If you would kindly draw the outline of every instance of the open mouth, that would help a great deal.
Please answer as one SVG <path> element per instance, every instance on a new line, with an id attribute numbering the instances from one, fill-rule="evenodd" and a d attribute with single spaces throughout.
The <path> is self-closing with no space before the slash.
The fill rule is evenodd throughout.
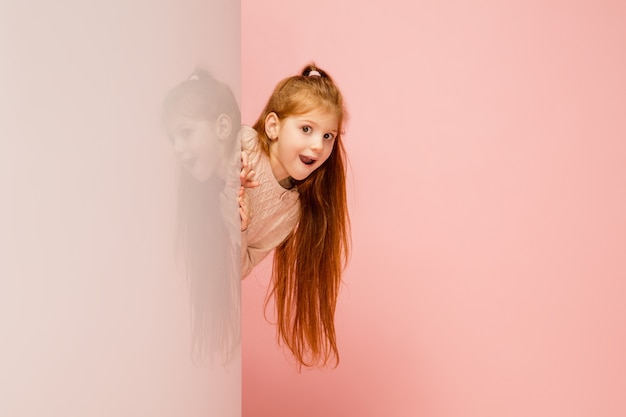
<path id="1" fill-rule="evenodd" d="M 317 159 L 301 155 L 299 157 L 302 162 L 307 165 L 311 165 L 315 163 Z"/>
<path id="2" fill-rule="evenodd" d="M 183 165 L 186 169 L 192 169 L 195 164 L 196 160 L 196 158 L 189 158 L 187 159 L 181 160 L 181 161 Z"/>

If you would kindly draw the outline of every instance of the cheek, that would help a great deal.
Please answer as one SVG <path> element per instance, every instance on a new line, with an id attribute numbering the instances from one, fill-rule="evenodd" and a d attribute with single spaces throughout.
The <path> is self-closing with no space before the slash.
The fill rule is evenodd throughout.
<path id="1" fill-rule="evenodd" d="M 194 138 L 193 144 L 193 148 L 199 153 L 205 154 L 207 156 L 216 152 L 219 145 L 219 141 L 215 138 L 207 134 L 199 135 Z"/>
<path id="2" fill-rule="evenodd" d="M 194 144 L 199 148 L 205 148 L 219 141 L 214 131 L 212 131 L 209 127 L 201 126 L 196 129 L 193 134 L 192 137 Z"/>
<path id="3" fill-rule="evenodd" d="M 318 168 L 325 164 L 328 159 L 329 159 L 330 155 L 331 154 L 325 154 L 318 162 L 317 166 Z"/>
<path id="4" fill-rule="evenodd" d="M 330 157 L 334 148 L 334 143 L 330 144 L 325 148 L 324 162 L 325 161 Z"/>

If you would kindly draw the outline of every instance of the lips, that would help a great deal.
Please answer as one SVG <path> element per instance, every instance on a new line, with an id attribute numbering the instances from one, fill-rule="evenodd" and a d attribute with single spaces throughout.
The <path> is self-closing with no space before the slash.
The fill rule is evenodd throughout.
<path id="1" fill-rule="evenodd" d="M 195 164 L 196 160 L 196 158 L 189 158 L 181 160 L 181 161 L 183 165 L 186 169 L 192 169 Z"/>
<path id="2" fill-rule="evenodd" d="M 315 163 L 316 161 L 316 159 L 314 158 L 302 155 L 299 155 L 300 160 L 305 164 L 307 165 L 311 165 Z"/>

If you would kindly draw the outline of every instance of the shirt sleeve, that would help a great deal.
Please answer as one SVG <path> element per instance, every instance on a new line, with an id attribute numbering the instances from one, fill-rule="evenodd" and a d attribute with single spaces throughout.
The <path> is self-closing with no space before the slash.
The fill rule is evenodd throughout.
<path id="1" fill-rule="evenodd" d="M 246 237 L 246 232 L 243 232 L 242 235 L 241 250 L 242 248 L 242 262 L 241 273 L 242 279 L 246 277 L 251 273 L 252 269 L 271 253 L 273 249 L 267 249 L 259 248 L 252 246 L 248 246 L 248 241 Z"/>

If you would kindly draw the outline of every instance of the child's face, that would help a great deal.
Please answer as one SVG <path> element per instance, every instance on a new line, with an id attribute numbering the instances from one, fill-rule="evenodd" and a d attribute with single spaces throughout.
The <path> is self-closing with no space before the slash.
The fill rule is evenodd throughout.
<path id="1" fill-rule="evenodd" d="M 301 115 L 293 116 L 280 119 L 273 113 L 269 115 L 265 125 L 269 128 L 276 127 L 268 136 L 273 139 L 270 143 L 270 161 L 273 173 L 278 182 L 290 177 L 296 180 L 302 180 L 306 178 L 326 161 L 331 154 L 338 131 L 339 119 L 336 113 L 319 110 L 314 110 Z"/>
<path id="2" fill-rule="evenodd" d="M 175 115 L 169 121 L 167 127 L 168 135 L 174 147 L 175 152 L 183 168 L 196 180 L 202 182 L 206 181 L 211 178 L 219 164 L 221 156 L 221 146 L 216 133 L 215 124 L 205 120 L 200 120 L 194 119 L 180 115 Z"/>

